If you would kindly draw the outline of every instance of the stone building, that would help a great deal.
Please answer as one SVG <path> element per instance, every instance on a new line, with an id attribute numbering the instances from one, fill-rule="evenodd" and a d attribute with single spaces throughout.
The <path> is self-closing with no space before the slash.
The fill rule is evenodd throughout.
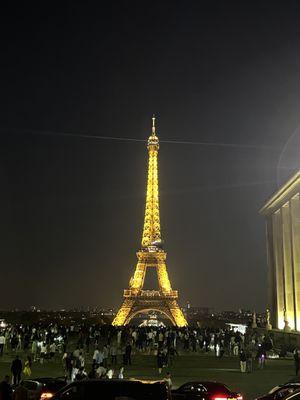
<path id="1" fill-rule="evenodd" d="M 266 226 L 267 248 L 269 279 L 268 285 L 269 295 L 269 306 L 271 313 L 271 320 L 274 328 L 300 331 L 300 170 L 288 180 L 267 202 L 259 212 L 266 217 Z"/>

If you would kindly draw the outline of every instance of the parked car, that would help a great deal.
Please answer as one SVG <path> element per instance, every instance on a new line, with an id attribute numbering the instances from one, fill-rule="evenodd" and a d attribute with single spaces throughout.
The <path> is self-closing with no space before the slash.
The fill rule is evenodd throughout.
<path id="1" fill-rule="evenodd" d="M 28 400 L 44 400 L 52 398 L 54 394 L 62 388 L 66 386 L 67 383 L 64 377 L 60 378 L 44 378 L 26 379 L 21 381 L 20 385 L 27 390 L 27 396 Z"/>
<path id="2" fill-rule="evenodd" d="M 241 394 L 232 391 L 225 385 L 221 383 L 215 382 L 195 381 L 193 382 L 188 382 L 184 384 L 177 389 L 171 391 L 172 395 L 172 399 L 177 400 L 214 400 L 244 400 Z"/>
<path id="3" fill-rule="evenodd" d="M 288 395 L 291 394 L 300 389 L 300 383 L 294 382 L 289 382 L 284 384 L 276 386 L 270 390 L 268 394 L 259 397 L 255 400 L 280 400 L 284 398 Z"/>
<path id="4" fill-rule="evenodd" d="M 52 397 L 52 400 L 130 400 L 171 400 L 170 392 L 165 381 L 152 381 L 130 380 L 104 379 L 102 380 L 85 380 L 73 382 L 61 390 Z"/>

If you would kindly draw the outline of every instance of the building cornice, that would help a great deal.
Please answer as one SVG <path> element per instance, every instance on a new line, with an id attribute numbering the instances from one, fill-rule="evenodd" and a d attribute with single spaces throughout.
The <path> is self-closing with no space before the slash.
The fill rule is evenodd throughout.
<path id="1" fill-rule="evenodd" d="M 300 170 L 298 170 L 284 185 L 280 187 L 266 203 L 259 211 L 260 214 L 267 215 L 273 212 L 279 208 L 283 205 L 292 197 L 298 192 L 300 191 Z"/>

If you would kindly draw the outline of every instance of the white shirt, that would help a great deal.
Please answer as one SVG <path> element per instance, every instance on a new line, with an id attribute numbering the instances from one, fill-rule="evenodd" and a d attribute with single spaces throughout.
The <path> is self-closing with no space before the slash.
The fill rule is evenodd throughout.
<path id="1" fill-rule="evenodd" d="M 98 356 L 99 352 L 100 351 L 96 349 L 94 352 L 93 356 L 93 360 L 96 360 Z"/>
<path id="2" fill-rule="evenodd" d="M 112 379 L 113 377 L 113 370 L 111 369 L 109 369 L 107 373 L 107 377 L 108 379 Z"/>
<path id="3" fill-rule="evenodd" d="M 5 344 L 5 336 L 1 335 L 0 338 L 0 344 Z"/>

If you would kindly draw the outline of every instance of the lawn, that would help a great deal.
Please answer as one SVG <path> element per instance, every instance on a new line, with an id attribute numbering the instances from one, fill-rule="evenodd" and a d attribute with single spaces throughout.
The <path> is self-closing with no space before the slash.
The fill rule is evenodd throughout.
<path id="1" fill-rule="evenodd" d="M 175 361 L 173 366 L 165 369 L 160 377 L 156 365 L 156 357 L 152 355 L 137 354 L 132 357 L 134 365 L 125 367 L 125 377 L 131 377 L 156 380 L 164 377 L 167 371 L 171 371 L 174 388 L 185 382 L 193 380 L 212 380 L 225 383 L 233 390 L 241 392 L 246 400 L 252 399 L 260 395 L 265 393 L 278 383 L 283 383 L 294 376 L 293 361 L 290 359 L 267 360 L 266 366 L 264 370 L 256 370 L 252 373 L 246 374 L 242 374 L 239 370 L 239 363 L 237 358 L 227 357 L 220 359 L 216 358 L 211 354 L 206 355 L 202 354 L 194 354 L 188 353 L 179 356 Z M 62 366 L 59 358 L 54 361 L 49 361 L 42 364 L 38 362 L 34 363 L 32 369 L 32 377 L 53 376 L 63 376 L 63 371 Z M 13 355 L 4 355 L 0 361 L 0 377 L 10 372 L 10 365 L 13 358 Z M 89 371 L 91 365 L 88 362 L 86 370 Z"/>

